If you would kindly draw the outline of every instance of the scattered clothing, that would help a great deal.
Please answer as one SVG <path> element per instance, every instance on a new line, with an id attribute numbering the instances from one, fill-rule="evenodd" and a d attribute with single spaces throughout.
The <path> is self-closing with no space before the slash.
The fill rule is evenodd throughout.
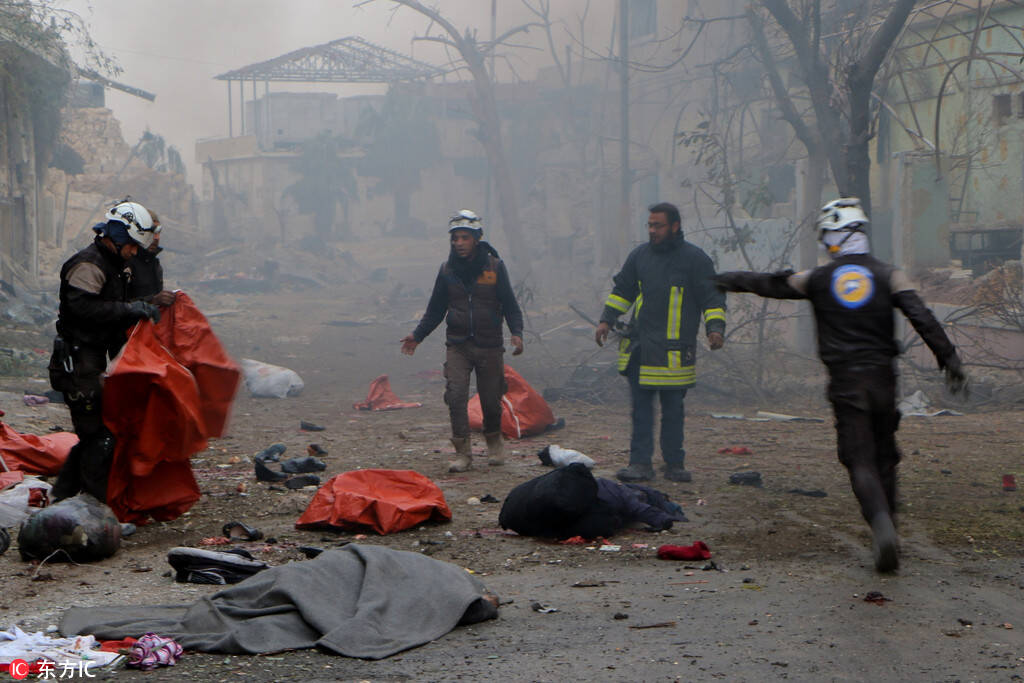
<path id="1" fill-rule="evenodd" d="M 711 553 L 706 544 L 702 541 L 698 540 L 690 546 L 670 545 L 663 545 L 658 548 L 657 554 L 659 559 L 674 560 L 683 560 L 690 561 L 711 559 Z"/>
<path id="2" fill-rule="evenodd" d="M 263 538 L 263 533 L 258 529 L 250 526 L 242 522 L 233 521 L 224 525 L 222 532 L 225 537 L 233 540 L 256 541 Z"/>
<path id="3" fill-rule="evenodd" d="M 60 623 L 61 634 L 91 633 L 105 640 L 151 632 L 176 640 L 184 649 L 231 654 L 254 654 L 315 647 L 346 656 L 379 659 L 439 638 L 459 624 L 494 618 L 498 609 L 483 597 L 487 590 L 479 580 L 459 567 L 420 554 L 354 544 L 328 551 L 308 561 L 294 562 L 262 571 L 240 583 L 187 605 L 74 607 L 65 612 Z"/>
<path id="4" fill-rule="evenodd" d="M 439 487 L 426 476 L 411 470 L 366 469 L 342 473 L 328 480 L 316 493 L 306 509 L 296 522 L 296 528 L 303 529 L 334 527 L 349 530 L 365 530 L 366 526 L 383 535 L 403 530 L 428 521 L 441 522 L 451 520 L 451 512 Z"/>
<path id="5" fill-rule="evenodd" d="M 144 671 L 149 671 L 161 666 L 172 666 L 176 664 L 183 654 L 183 648 L 171 638 L 163 638 L 154 633 L 146 633 L 132 645 L 126 666 L 130 668 L 137 668 Z"/>
<path id="6" fill-rule="evenodd" d="M 730 447 L 726 447 L 720 448 L 717 452 L 720 454 L 743 455 L 749 455 L 753 453 L 749 448 L 741 446 L 732 446 Z"/>
<path id="7" fill-rule="evenodd" d="M 44 405 L 49 403 L 49 398 L 41 395 L 25 394 L 23 397 L 23 401 L 25 405 L 30 407 Z"/>
<path id="8" fill-rule="evenodd" d="M 388 375 L 381 375 L 371 382 L 367 396 L 363 402 L 355 403 L 352 407 L 357 410 L 380 411 L 422 407 L 422 403 L 402 401 L 391 389 Z"/>
<path id="9" fill-rule="evenodd" d="M 74 671 L 79 671 L 78 665 L 82 664 L 82 669 L 91 669 L 106 666 L 120 659 L 118 652 L 106 652 L 96 649 L 98 642 L 91 634 L 64 638 L 52 637 L 41 632 L 27 633 L 15 626 L 7 631 L 0 631 L 0 670 L 7 670 L 13 660 L 19 659 L 31 663 L 41 659 L 63 668 L 64 663 L 75 664 Z M 62 671 L 54 671 L 54 667 L 47 667 L 54 675 L 49 677 L 56 678 Z"/>
<path id="10" fill-rule="evenodd" d="M 582 463 L 573 463 L 518 485 L 507 496 L 499 516 L 500 525 L 521 535 L 563 539 L 577 536 L 590 539 L 610 536 L 634 522 L 645 523 L 650 530 L 670 529 L 674 521 L 687 521 L 682 509 L 657 490 L 638 485 L 625 485 L 608 479 L 596 478 Z"/>
<path id="11" fill-rule="evenodd" d="M 304 420 L 300 420 L 300 430 L 303 431 L 315 432 L 324 431 L 325 427 Z"/>

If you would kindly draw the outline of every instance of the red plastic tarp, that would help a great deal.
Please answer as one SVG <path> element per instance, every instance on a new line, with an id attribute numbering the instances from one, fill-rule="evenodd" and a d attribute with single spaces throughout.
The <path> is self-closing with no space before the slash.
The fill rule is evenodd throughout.
<path id="1" fill-rule="evenodd" d="M 371 382 L 366 400 L 353 405 L 353 409 L 379 411 L 421 407 L 423 403 L 415 402 L 404 402 L 393 392 L 387 375 L 381 375 Z"/>
<path id="2" fill-rule="evenodd" d="M 48 475 L 56 475 L 66 459 L 70 450 L 77 442 L 78 438 L 74 433 L 60 432 L 43 436 L 20 433 L 0 421 L 0 456 L 4 464 L 0 465 L 0 469 L 16 470 L 31 474 Z"/>
<path id="3" fill-rule="evenodd" d="M 555 418 L 549 406 L 540 394 L 530 386 L 522 376 L 506 364 L 504 371 L 507 389 L 502 399 L 501 431 L 508 439 L 517 439 L 542 433 L 555 422 Z M 469 402 L 468 408 L 470 428 L 475 431 L 483 431 L 483 421 L 479 395 L 474 395 Z"/>
<path id="4" fill-rule="evenodd" d="M 110 367 L 104 386 L 104 422 L 118 440 L 108 485 L 107 503 L 122 522 L 146 523 L 149 517 L 162 521 L 178 518 L 201 496 L 188 459 L 206 447 L 208 438 L 222 435 L 230 406 L 241 376 L 237 365 L 230 359 L 189 297 L 179 292 L 174 304 L 165 310 L 157 326 L 144 320 L 133 328 L 127 343 Z"/>
<path id="5" fill-rule="evenodd" d="M 346 472 L 335 476 L 321 486 L 295 525 L 299 530 L 327 526 L 350 530 L 368 527 L 380 534 L 388 534 L 410 528 L 427 521 L 450 521 L 451 512 L 439 487 L 426 476 L 411 470 L 366 469 Z"/>

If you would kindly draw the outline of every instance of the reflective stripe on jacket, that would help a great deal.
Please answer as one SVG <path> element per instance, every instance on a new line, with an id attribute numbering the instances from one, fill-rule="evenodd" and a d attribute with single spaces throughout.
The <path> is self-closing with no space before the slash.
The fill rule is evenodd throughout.
<path id="1" fill-rule="evenodd" d="M 687 242 L 679 235 L 663 248 L 655 249 L 648 244 L 641 245 L 631 252 L 620 271 L 614 278 L 614 288 L 606 300 L 601 320 L 612 325 L 618 317 L 633 308 L 630 333 L 620 341 L 618 367 L 623 373 L 634 353 L 639 353 L 639 384 L 653 388 L 680 388 L 692 386 L 696 381 L 695 363 L 696 337 L 700 323 L 704 323 L 706 333 L 725 331 L 725 294 L 717 289 L 712 280 L 714 269 L 710 258 L 699 248 Z"/>

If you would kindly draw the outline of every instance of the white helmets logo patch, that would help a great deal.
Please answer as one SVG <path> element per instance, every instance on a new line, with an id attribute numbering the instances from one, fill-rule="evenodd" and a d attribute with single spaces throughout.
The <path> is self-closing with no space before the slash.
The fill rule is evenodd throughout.
<path id="1" fill-rule="evenodd" d="M 869 269 L 859 265 L 845 265 L 836 269 L 833 273 L 831 283 L 832 294 L 838 302 L 845 307 L 851 309 L 859 308 L 867 303 L 872 297 L 874 290 L 873 275 Z"/>

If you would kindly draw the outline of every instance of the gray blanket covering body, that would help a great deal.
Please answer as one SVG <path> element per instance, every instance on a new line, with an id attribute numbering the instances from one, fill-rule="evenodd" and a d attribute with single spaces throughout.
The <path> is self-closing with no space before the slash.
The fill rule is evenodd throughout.
<path id="1" fill-rule="evenodd" d="M 415 553 L 351 544 L 341 549 L 325 551 L 313 560 L 295 562 L 265 570 L 239 583 L 189 605 L 102 607 L 76 607 L 65 611 L 59 628 L 64 635 L 93 634 L 100 640 L 140 636 L 149 632 L 176 639 L 186 650 L 243 654 L 267 653 L 318 646 L 342 655 L 376 660 L 428 642 L 446 634 L 459 623 L 467 609 L 487 591 L 480 581 L 459 567 Z"/>

